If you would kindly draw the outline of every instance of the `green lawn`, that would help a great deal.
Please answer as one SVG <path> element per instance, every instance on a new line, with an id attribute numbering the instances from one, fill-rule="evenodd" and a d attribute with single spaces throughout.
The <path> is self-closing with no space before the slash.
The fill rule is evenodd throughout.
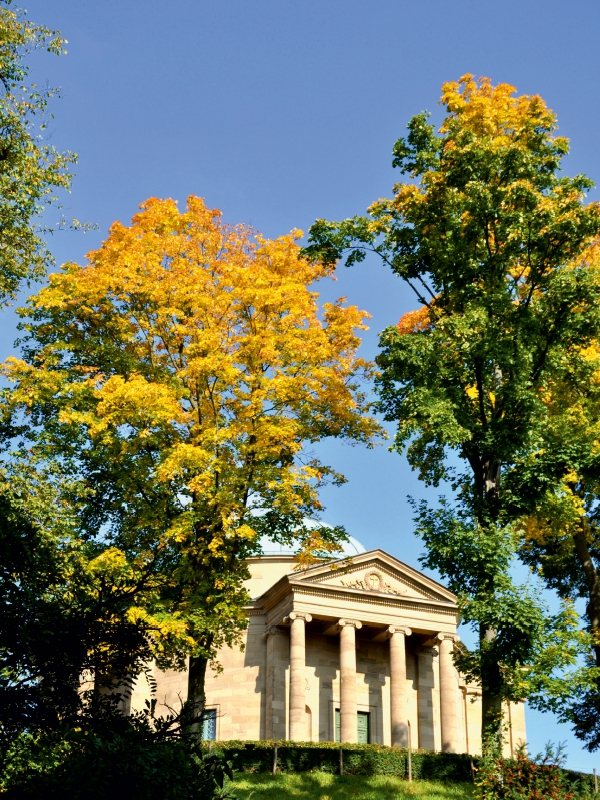
<path id="1" fill-rule="evenodd" d="M 401 800 L 405 798 L 427 798 L 427 800 L 469 800 L 473 795 L 473 786 L 469 784 L 446 784 L 421 781 L 407 782 L 399 778 L 383 776 L 364 777 L 354 776 L 337 776 L 325 773 L 302 773 L 298 774 L 283 774 L 275 776 L 260 774 L 238 775 L 235 780 L 236 795 L 241 799 L 252 793 L 252 800 L 353 800 Z"/>

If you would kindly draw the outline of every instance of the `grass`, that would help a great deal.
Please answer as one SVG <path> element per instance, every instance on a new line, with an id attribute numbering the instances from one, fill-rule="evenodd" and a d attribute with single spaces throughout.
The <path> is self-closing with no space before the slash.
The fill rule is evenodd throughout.
<path id="1" fill-rule="evenodd" d="M 415 781 L 411 783 L 399 778 L 388 776 L 365 777 L 361 776 L 339 776 L 319 772 L 315 773 L 281 774 L 276 776 L 261 774 L 237 775 L 234 784 L 237 796 L 241 799 L 247 797 L 251 794 L 252 800 L 403 800 L 403 798 L 421 798 L 429 800 L 468 800 L 473 797 L 473 785 L 464 783 L 445 784 L 437 782 Z"/>

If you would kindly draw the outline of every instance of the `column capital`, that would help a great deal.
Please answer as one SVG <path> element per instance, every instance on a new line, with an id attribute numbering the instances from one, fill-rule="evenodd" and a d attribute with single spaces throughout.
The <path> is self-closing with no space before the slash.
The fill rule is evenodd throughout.
<path id="1" fill-rule="evenodd" d="M 391 636 L 397 633 L 402 633 L 405 637 L 412 635 L 412 630 L 408 627 L 392 625 L 388 627 L 387 631 Z"/>
<path id="2" fill-rule="evenodd" d="M 357 630 L 362 629 L 362 622 L 352 619 L 347 619 L 343 618 L 338 621 L 338 625 L 340 628 L 347 627 L 353 627 Z"/>
<path id="3" fill-rule="evenodd" d="M 438 633 L 436 638 L 439 642 L 443 641 L 460 642 L 460 637 L 456 634 L 441 632 Z"/>
<path id="4" fill-rule="evenodd" d="M 306 612 L 297 612 L 293 611 L 284 620 L 285 622 L 289 621 L 291 622 L 297 619 L 301 619 L 306 623 L 312 622 L 312 615 Z"/>

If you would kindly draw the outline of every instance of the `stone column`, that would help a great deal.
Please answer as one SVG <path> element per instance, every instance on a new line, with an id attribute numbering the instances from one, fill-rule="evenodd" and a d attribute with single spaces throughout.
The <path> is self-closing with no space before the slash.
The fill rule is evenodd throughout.
<path id="1" fill-rule="evenodd" d="M 438 654 L 433 648 L 425 646 L 417 650 L 418 658 L 418 746 L 425 749 L 435 750 L 435 722 L 433 697 L 434 685 L 433 657 Z M 417 746 L 413 736 L 413 747 Z"/>
<path id="2" fill-rule="evenodd" d="M 265 719 L 265 739 L 286 739 L 286 708 L 285 671 L 289 663 L 289 639 L 287 630 L 274 626 L 269 626 L 266 631 L 265 636 L 267 644 L 266 680 Z"/>
<path id="3" fill-rule="evenodd" d="M 438 639 L 439 643 L 440 675 L 440 708 L 442 751 L 447 752 L 457 752 L 459 733 L 457 705 L 457 686 L 456 673 L 452 655 L 456 636 L 452 634 L 439 634 Z"/>
<path id="4" fill-rule="evenodd" d="M 293 741 L 301 741 L 305 739 L 306 731 L 305 710 L 306 706 L 305 697 L 305 623 L 312 621 L 312 616 L 307 613 L 292 612 L 288 617 L 291 622 L 290 635 L 290 672 L 289 739 Z"/>
<path id="5" fill-rule="evenodd" d="M 411 628 L 391 626 L 387 629 L 390 635 L 390 697 L 391 719 L 391 733 L 392 747 L 408 747 L 408 742 L 406 675 L 406 658 L 405 637 L 412 634 Z"/>
<path id="6" fill-rule="evenodd" d="M 358 735 L 356 676 L 356 654 L 355 631 L 362 627 L 362 623 L 356 620 L 342 619 L 338 622 L 340 629 L 340 702 L 341 742 L 357 743 Z"/>

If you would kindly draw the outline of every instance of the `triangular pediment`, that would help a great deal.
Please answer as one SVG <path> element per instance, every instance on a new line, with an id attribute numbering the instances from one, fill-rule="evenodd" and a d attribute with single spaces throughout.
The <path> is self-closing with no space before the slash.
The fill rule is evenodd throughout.
<path id="1" fill-rule="evenodd" d="M 456 602 L 455 596 L 440 584 L 384 552 L 377 550 L 356 556 L 351 559 L 342 559 L 332 563 L 315 567 L 297 575 L 300 580 L 321 585 L 348 589 L 372 594 L 392 596 L 398 598 L 414 598 L 450 602 Z"/>

